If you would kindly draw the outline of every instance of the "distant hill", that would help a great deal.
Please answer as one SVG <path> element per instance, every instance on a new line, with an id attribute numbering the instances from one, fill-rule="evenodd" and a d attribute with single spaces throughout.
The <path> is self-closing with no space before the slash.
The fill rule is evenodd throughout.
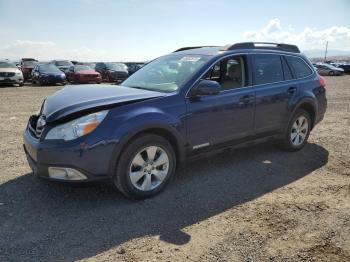
<path id="1" fill-rule="evenodd" d="M 302 52 L 310 58 L 315 58 L 324 57 L 325 53 L 325 50 L 317 49 L 313 49 L 311 50 L 302 50 Z M 329 49 L 327 53 L 327 57 L 340 56 L 350 56 L 350 51 L 339 50 L 335 50 Z"/>

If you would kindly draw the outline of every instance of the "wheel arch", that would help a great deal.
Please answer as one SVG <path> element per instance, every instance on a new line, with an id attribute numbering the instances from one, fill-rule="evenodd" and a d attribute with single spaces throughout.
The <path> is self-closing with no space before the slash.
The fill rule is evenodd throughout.
<path id="1" fill-rule="evenodd" d="M 155 134 L 160 136 L 167 140 L 172 146 L 175 152 L 176 158 L 176 164 L 177 168 L 182 167 L 185 161 L 185 155 L 184 142 L 180 135 L 177 131 L 167 125 L 163 124 L 158 124 L 156 125 L 152 125 L 146 126 L 130 132 L 121 139 L 118 143 L 118 145 L 114 151 L 113 156 L 110 162 L 109 172 L 112 177 L 115 173 L 115 171 L 122 152 L 125 147 L 132 141 L 138 137 L 147 134 Z"/>
<path id="2" fill-rule="evenodd" d="M 311 129 L 314 127 L 316 118 L 317 110 L 317 106 L 315 103 L 312 99 L 306 99 L 299 101 L 295 107 L 291 115 L 291 119 L 295 113 L 298 109 L 300 109 L 304 110 L 310 114 L 311 122 Z"/>

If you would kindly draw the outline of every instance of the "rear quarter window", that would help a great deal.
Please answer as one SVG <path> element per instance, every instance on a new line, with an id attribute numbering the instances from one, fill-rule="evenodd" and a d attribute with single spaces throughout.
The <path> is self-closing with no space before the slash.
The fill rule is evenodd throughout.
<path id="1" fill-rule="evenodd" d="M 291 68 L 294 74 L 295 78 L 302 78 L 311 75 L 313 72 L 303 59 L 296 57 L 290 56 L 286 56 L 287 61 Z"/>

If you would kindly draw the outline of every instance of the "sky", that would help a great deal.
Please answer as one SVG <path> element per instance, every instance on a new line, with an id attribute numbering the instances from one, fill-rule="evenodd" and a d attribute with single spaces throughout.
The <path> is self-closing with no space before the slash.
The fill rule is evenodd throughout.
<path id="1" fill-rule="evenodd" d="M 226 0 L 124 0 L 0 0 L 0 59 L 18 60 L 22 57 L 33 57 L 41 60 L 64 59 L 84 61 L 146 61 L 171 52 L 183 46 L 218 45 L 247 41 L 270 41 L 296 44 L 304 51 L 317 51 L 325 49 L 325 41 L 329 41 L 330 56 L 334 50 L 340 50 L 350 54 L 350 0 L 308 0 L 278 1 L 266 0 L 262 1 Z"/>

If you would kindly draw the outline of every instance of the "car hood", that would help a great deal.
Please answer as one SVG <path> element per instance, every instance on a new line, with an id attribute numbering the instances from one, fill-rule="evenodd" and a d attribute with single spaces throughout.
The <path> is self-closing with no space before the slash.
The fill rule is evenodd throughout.
<path id="1" fill-rule="evenodd" d="M 58 71 L 54 72 L 40 72 L 41 75 L 57 76 L 60 76 L 65 74 L 61 71 L 57 72 Z"/>
<path id="2" fill-rule="evenodd" d="M 80 115 L 94 111 L 101 110 L 121 104 L 125 104 L 163 96 L 167 94 L 158 92 L 144 90 L 122 86 L 112 85 L 90 85 L 67 85 L 61 90 L 48 97 L 45 101 L 41 110 L 41 114 L 45 116 L 47 123 L 74 117 Z"/>
<path id="3" fill-rule="evenodd" d="M 21 71 L 17 68 L 0 68 L 0 72 L 16 72 Z"/>

